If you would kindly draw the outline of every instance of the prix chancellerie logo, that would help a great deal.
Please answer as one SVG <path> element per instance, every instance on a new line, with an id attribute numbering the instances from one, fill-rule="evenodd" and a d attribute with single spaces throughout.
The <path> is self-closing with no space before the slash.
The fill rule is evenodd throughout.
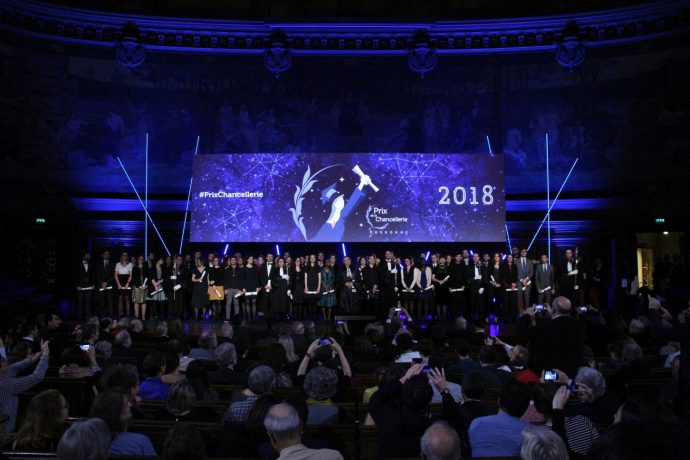
<path id="1" fill-rule="evenodd" d="M 409 221 L 408 217 L 394 216 L 389 214 L 389 208 L 381 207 L 374 205 L 370 205 L 367 209 L 365 216 L 366 221 L 369 226 L 369 234 L 407 234 L 408 230 L 390 230 L 388 226 L 392 223 L 408 223 Z"/>
<path id="2" fill-rule="evenodd" d="M 221 191 L 213 192 L 207 191 L 199 192 L 199 198 L 263 198 L 264 194 L 262 191 L 248 192 L 250 191 L 238 192 L 231 192 Z"/>

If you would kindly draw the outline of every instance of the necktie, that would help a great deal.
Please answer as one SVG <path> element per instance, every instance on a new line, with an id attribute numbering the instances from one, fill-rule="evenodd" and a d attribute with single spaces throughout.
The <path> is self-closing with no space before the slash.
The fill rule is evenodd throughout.
<path id="1" fill-rule="evenodd" d="M 546 272 L 547 267 L 545 263 L 543 266 L 543 272 Z"/>

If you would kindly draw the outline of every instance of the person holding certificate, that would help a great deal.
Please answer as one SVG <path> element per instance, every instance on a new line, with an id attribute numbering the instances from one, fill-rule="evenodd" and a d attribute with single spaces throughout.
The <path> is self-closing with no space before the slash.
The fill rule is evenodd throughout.
<path id="1" fill-rule="evenodd" d="M 335 290 L 335 271 L 331 265 L 331 261 L 327 258 L 324 262 L 324 266 L 320 273 L 321 287 L 321 297 L 319 301 L 319 305 L 321 309 L 322 316 L 324 320 L 330 322 L 331 320 L 331 314 L 333 307 L 337 304 L 337 300 Z"/>
<path id="2" fill-rule="evenodd" d="M 193 271 L 191 280 L 193 285 L 192 292 L 192 304 L 193 315 L 195 320 L 199 320 L 199 310 L 202 310 L 202 314 L 204 316 L 209 299 L 208 294 L 208 275 L 205 264 L 202 258 L 198 258 L 196 261 L 196 267 Z"/>

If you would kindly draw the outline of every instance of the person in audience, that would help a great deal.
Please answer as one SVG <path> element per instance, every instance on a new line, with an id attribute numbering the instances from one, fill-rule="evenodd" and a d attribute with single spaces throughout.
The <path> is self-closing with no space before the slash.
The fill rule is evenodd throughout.
<path id="1" fill-rule="evenodd" d="M 156 325 L 154 331 L 154 336 L 155 338 L 164 339 L 169 339 L 168 332 L 168 327 L 167 322 L 163 321 L 159 321 Z"/>
<path id="2" fill-rule="evenodd" d="M 112 355 L 112 343 L 105 340 L 99 340 L 94 346 L 96 357 L 96 362 L 101 370 L 106 370 L 114 365 L 110 359 Z"/>
<path id="3" fill-rule="evenodd" d="M 623 366 L 612 376 L 609 379 L 608 387 L 622 400 L 626 399 L 627 395 L 626 384 L 632 382 L 652 379 L 653 375 L 651 371 L 646 365 L 644 361 L 644 353 L 641 347 L 636 344 L 632 343 L 624 345 L 621 355 Z"/>
<path id="4" fill-rule="evenodd" d="M 537 411 L 545 416 L 545 427 L 553 430 L 566 441 L 569 451 L 576 456 L 582 456 L 587 455 L 598 438 L 599 433 L 595 425 L 587 417 L 580 415 L 565 417 L 564 408 L 571 394 L 566 385 L 559 385 L 553 382 L 549 382 L 534 386 L 532 393 L 535 407 Z"/>
<path id="5" fill-rule="evenodd" d="M 214 390 L 210 389 L 208 374 L 202 361 L 195 360 L 188 363 L 185 373 L 186 380 L 190 382 L 195 393 L 197 400 L 206 401 L 215 401 L 219 400 L 219 394 Z"/>
<path id="6" fill-rule="evenodd" d="M 420 447 L 422 460 L 459 460 L 461 456 L 461 446 L 460 439 L 457 432 L 446 422 L 442 421 L 437 421 L 427 428 L 421 439 Z"/>
<path id="7" fill-rule="evenodd" d="M 170 386 L 164 383 L 161 378 L 165 373 L 166 369 L 163 355 L 159 352 L 153 352 L 144 359 L 143 366 L 143 370 L 147 377 L 141 382 L 138 395 L 144 400 L 166 400 Z"/>
<path id="8" fill-rule="evenodd" d="M 447 368 L 447 374 L 461 374 L 466 375 L 480 369 L 480 364 L 469 356 L 470 354 L 470 345 L 468 341 L 464 339 L 459 339 L 455 347 L 459 360 L 451 365 Z"/>
<path id="9" fill-rule="evenodd" d="M 655 420 L 647 420 L 643 422 L 626 422 L 616 424 L 602 434 L 590 453 L 587 459 L 596 460 L 674 460 L 684 457 L 686 452 L 690 452 L 690 437 L 686 426 L 678 423 Z"/>
<path id="10" fill-rule="evenodd" d="M 96 360 L 96 356 L 95 347 L 88 345 L 88 351 L 84 351 L 79 345 L 71 345 L 64 350 L 61 357 L 61 366 L 59 369 L 59 376 L 63 378 L 88 378 L 92 377 L 101 370 Z"/>
<path id="11" fill-rule="evenodd" d="M 206 444 L 202 434 L 198 428 L 191 423 L 176 423 L 170 430 L 164 442 L 164 447 L 163 458 L 166 460 L 204 460 L 206 457 Z"/>
<path id="12" fill-rule="evenodd" d="M 144 325 L 143 321 L 137 318 L 135 318 L 130 321 L 129 328 L 129 332 L 132 338 L 132 340 L 136 341 L 145 338 Z"/>
<path id="13" fill-rule="evenodd" d="M 369 412 L 378 429 L 378 455 L 383 458 L 394 457 L 412 457 L 420 455 L 420 447 L 419 440 L 432 421 L 429 417 L 428 407 L 433 395 L 430 382 L 436 385 L 443 397 L 443 419 L 451 421 L 460 428 L 458 424 L 460 419 L 458 405 L 453 399 L 446 385 L 445 374 L 443 370 L 433 369 L 427 373 L 422 373 L 425 365 L 416 363 L 411 365 L 400 379 L 389 382 L 381 387 L 378 392 L 373 395 L 369 403 Z"/>
<path id="14" fill-rule="evenodd" d="M 112 352 L 112 357 L 115 358 L 119 357 L 132 358 L 138 360 L 138 354 L 132 350 L 131 351 L 132 341 L 131 337 L 128 331 L 122 330 L 115 334 L 114 344 Z"/>
<path id="15" fill-rule="evenodd" d="M 21 426 L 12 445 L 12 450 L 39 451 L 56 451 L 59 441 L 65 430 L 69 407 L 63 395 L 56 390 L 52 389 L 41 392 L 33 397 L 30 401 Z"/>
<path id="16" fill-rule="evenodd" d="M 278 343 L 284 348 L 286 353 L 287 359 L 289 363 L 296 363 L 300 360 L 295 350 L 295 344 L 292 337 L 287 334 L 281 334 L 278 339 Z"/>
<path id="17" fill-rule="evenodd" d="M 240 423 L 228 422 L 224 423 L 221 433 L 221 437 L 218 450 L 219 455 L 230 457 L 256 457 L 261 445 L 269 443 L 269 439 L 263 424 L 263 420 L 270 407 L 282 401 L 272 394 L 265 394 L 258 398 L 249 412 L 245 421 Z M 267 458 L 276 458 L 275 451 Z"/>
<path id="18" fill-rule="evenodd" d="M 600 371 L 618 371 L 623 367 L 623 363 L 621 357 L 623 348 L 627 343 L 623 340 L 619 339 L 611 342 L 607 344 L 607 350 L 609 354 L 610 359 L 601 363 L 599 367 Z"/>
<path id="19" fill-rule="evenodd" d="M 301 386 L 303 383 L 303 379 L 306 374 L 307 370 L 319 365 L 323 365 L 336 371 L 338 378 L 338 390 L 348 388 L 352 375 L 352 373 L 349 362 L 339 343 L 333 338 L 324 338 L 315 340 L 309 347 L 298 369 L 297 374 L 296 384 Z"/>
<path id="20" fill-rule="evenodd" d="M 607 390 L 606 382 L 602 374 L 597 370 L 587 367 L 580 367 L 574 381 L 577 392 L 577 396 L 580 401 L 580 404 L 568 407 L 568 415 L 583 415 L 589 419 L 597 426 L 610 426 L 613 422 L 614 415 L 620 405 L 618 396 Z M 567 384 L 570 380 L 566 374 L 562 374 L 559 370 L 559 383 Z"/>
<path id="21" fill-rule="evenodd" d="M 397 356 L 394 363 L 410 363 L 414 360 L 421 359 L 422 357 L 420 353 L 413 349 L 414 339 L 412 334 L 405 330 L 399 329 L 393 340 L 394 344 L 397 348 Z"/>
<path id="22" fill-rule="evenodd" d="M 101 418 L 94 418 L 74 423 L 68 428 L 60 440 L 57 449 L 56 455 L 58 460 L 107 460 L 111 442 L 111 433 L 107 424 Z"/>
<path id="23" fill-rule="evenodd" d="M 176 353 L 166 352 L 164 355 L 164 357 L 166 372 L 165 374 L 161 376 L 161 380 L 167 385 L 171 385 L 181 380 L 185 380 L 185 374 L 181 370 L 180 357 Z"/>
<path id="24" fill-rule="evenodd" d="M 113 367 L 105 371 L 102 375 L 100 381 L 100 389 L 105 390 L 115 388 L 119 388 L 125 395 L 128 399 L 130 404 L 130 411 L 134 419 L 140 419 L 144 418 L 144 414 L 140 407 L 141 399 L 138 394 L 140 385 L 139 373 L 135 366 L 128 364 L 121 364 Z"/>
<path id="25" fill-rule="evenodd" d="M 569 375 L 574 375 L 582 361 L 582 353 L 584 342 L 584 333 L 580 324 L 577 320 L 571 317 L 572 304 L 568 298 L 560 296 L 554 299 L 551 308 L 546 308 L 547 315 L 551 312 L 550 319 L 538 322 L 528 332 L 529 348 L 535 371 L 540 372 L 544 370 L 559 369 Z M 535 309 L 531 307 L 526 310 L 531 316 L 535 315 Z"/>
<path id="26" fill-rule="evenodd" d="M 528 367 L 530 359 L 529 349 L 521 345 L 512 346 L 505 343 L 498 337 L 494 337 L 492 341 L 494 345 L 501 345 L 507 353 L 510 361 L 510 366 L 509 370 L 515 374 L 516 380 L 526 384 L 531 383 L 539 383 L 539 377 L 533 370 Z"/>
<path id="27" fill-rule="evenodd" d="M 109 455 L 138 456 L 156 456 L 157 454 L 149 438 L 144 435 L 130 432 L 126 430 L 132 418 L 129 399 L 118 387 L 101 392 L 95 399 L 90 410 L 90 417 L 96 417 L 105 421 L 111 433 L 112 439 L 109 449 Z"/>
<path id="28" fill-rule="evenodd" d="M 266 364 L 272 368 L 276 374 L 276 388 L 289 388 L 293 386 L 293 381 L 290 372 L 289 362 L 284 347 L 278 343 L 272 343 L 268 345 L 267 352 Z"/>
<path id="29" fill-rule="evenodd" d="M 215 350 L 217 346 L 217 339 L 215 333 L 209 330 L 202 333 L 198 341 L 198 347 L 190 350 L 189 357 L 192 359 L 198 359 L 215 361 Z"/>
<path id="30" fill-rule="evenodd" d="M 171 386 L 165 405 L 156 415 L 156 420 L 173 420 L 177 422 L 217 422 L 219 418 L 216 412 L 212 409 L 208 407 L 196 405 L 197 397 L 192 384 L 186 380 L 181 380 Z"/>
<path id="31" fill-rule="evenodd" d="M 653 420 L 656 418 L 656 414 L 653 408 L 646 402 L 635 399 L 629 399 L 622 403 L 614 416 L 614 424 L 629 422 L 644 422 L 649 420 Z"/>
<path id="32" fill-rule="evenodd" d="M 555 433 L 550 430 L 536 426 L 528 426 L 522 431 L 520 456 L 522 460 L 569 460 L 569 456 L 565 445 L 562 439 Z"/>
<path id="33" fill-rule="evenodd" d="M 112 333 L 114 325 L 112 318 L 106 317 L 100 320 L 99 325 L 100 329 L 99 336 L 99 340 L 104 340 L 110 342 L 111 344 L 114 343 L 114 337 Z"/>
<path id="34" fill-rule="evenodd" d="M 499 400 L 499 414 L 481 417 L 472 421 L 468 431 L 468 435 L 473 457 L 491 457 L 514 456 L 520 455 L 521 441 L 521 433 L 529 424 L 520 419 L 529 406 L 530 398 L 527 387 L 520 382 L 512 381 L 503 385 Z"/>
<path id="35" fill-rule="evenodd" d="M 4 374 L 0 379 L 0 415 L 4 414 L 9 417 L 5 424 L 5 434 L 13 432 L 16 424 L 18 405 L 18 396 L 19 394 L 32 388 L 42 381 L 45 375 L 49 365 L 50 353 L 50 343 L 47 341 L 41 341 L 41 351 L 31 356 L 29 354 L 30 350 L 28 346 L 25 347 L 25 351 L 21 357 L 13 358 L 10 362 L 11 365 L 5 370 Z M 23 375 L 34 363 L 38 363 L 33 372 L 27 375 Z M 0 340 L 0 348 L 4 346 Z"/>
<path id="36" fill-rule="evenodd" d="M 486 382 L 480 373 L 471 373 L 463 378 L 462 385 L 463 401 L 460 407 L 460 414 L 463 422 L 463 426 L 469 427 L 472 421 L 479 417 L 496 414 L 496 411 L 491 409 L 487 403 L 482 399 L 486 390 Z"/>
<path id="37" fill-rule="evenodd" d="M 248 380 L 248 388 L 243 391 L 245 398 L 246 399 L 232 403 L 223 417 L 223 423 L 231 422 L 234 423 L 245 421 L 253 405 L 260 396 L 271 393 L 274 387 L 275 379 L 275 372 L 268 366 L 262 365 L 255 368 L 249 373 Z"/>
<path id="38" fill-rule="evenodd" d="M 309 415 L 306 424 L 311 425 L 323 425 L 336 424 L 341 421 L 340 409 L 331 401 L 337 390 L 338 377 L 334 371 L 324 366 L 318 366 L 311 369 L 307 374 L 305 378 L 303 387 L 308 398 L 307 400 Z"/>
<path id="39" fill-rule="evenodd" d="M 496 354 L 492 346 L 484 345 L 479 348 L 479 359 L 480 369 L 474 372 L 481 374 L 488 386 L 501 386 L 514 380 L 515 376 L 511 373 L 501 369 L 496 369 Z"/>
<path id="40" fill-rule="evenodd" d="M 297 410 L 289 404 L 285 403 L 281 403 L 270 408 L 264 419 L 264 425 L 272 446 L 276 452 L 280 453 L 279 460 L 343 460 L 343 456 L 338 451 L 327 449 L 310 449 L 303 445 L 301 441 L 302 426 Z"/>
<path id="41" fill-rule="evenodd" d="M 214 372 L 209 373 L 209 379 L 211 383 L 217 384 L 240 385 L 246 385 L 246 374 L 235 369 L 238 361 L 236 347 L 233 343 L 227 342 L 219 345 L 215 351 L 215 360 L 218 366 L 218 370 Z"/>

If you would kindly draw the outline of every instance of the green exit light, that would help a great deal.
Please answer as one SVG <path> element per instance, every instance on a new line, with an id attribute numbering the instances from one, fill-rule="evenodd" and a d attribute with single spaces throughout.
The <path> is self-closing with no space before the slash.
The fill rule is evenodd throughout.
<path id="1" fill-rule="evenodd" d="M 46 221 L 46 219 L 44 218 L 36 218 L 35 221 L 37 223 L 45 223 Z"/>
<path id="2" fill-rule="evenodd" d="M 665 218 L 656 218 L 654 223 L 661 224 L 665 223 Z"/>

